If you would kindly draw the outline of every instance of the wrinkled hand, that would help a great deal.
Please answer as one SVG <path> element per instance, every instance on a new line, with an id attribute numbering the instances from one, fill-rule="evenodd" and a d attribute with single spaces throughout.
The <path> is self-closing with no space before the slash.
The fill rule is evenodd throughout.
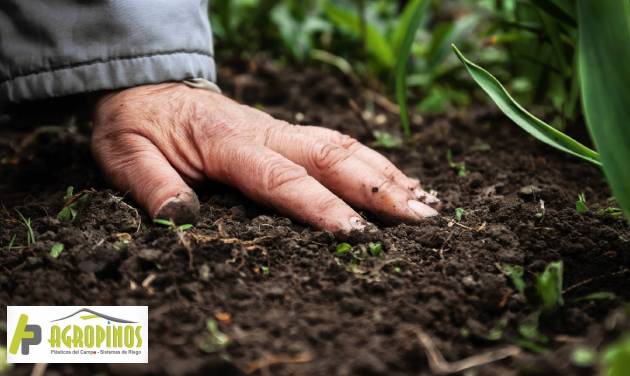
<path id="1" fill-rule="evenodd" d="M 310 126 L 297 126 L 281 121 L 253 108 L 239 104 L 220 94 L 175 83 L 137 87 L 106 94 L 99 99 L 95 107 L 92 146 L 94 156 L 106 175 L 119 190 L 127 192 L 155 218 L 171 219 L 178 223 L 193 223 L 199 215 L 199 201 L 189 185 L 209 179 L 234 186 L 253 200 L 270 206 L 287 215 L 322 229 L 342 233 L 364 229 L 365 221 L 349 205 L 368 210 L 387 219 L 415 222 L 438 213 L 432 207 L 440 201 L 421 189 L 418 181 L 407 177 L 383 156 L 349 137 L 325 128 Z"/>

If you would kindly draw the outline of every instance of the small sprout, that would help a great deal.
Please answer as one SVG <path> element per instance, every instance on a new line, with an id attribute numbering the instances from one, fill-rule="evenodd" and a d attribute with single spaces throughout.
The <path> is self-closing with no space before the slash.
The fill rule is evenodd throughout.
<path id="1" fill-rule="evenodd" d="M 535 217 L 541 220 L 541 222 L 544 218 L 546 210 L 545 209 L 545 204 L 543 200 L 542 199 L 539 201 L 540 211 L 535 214 Z"/>
<path id="2" fill-rule="evenodd" d="M 589 367 L 594 365 L 597 360 L 597 353 L 594 349 L 587 347 L 582 346 L 575 348 L 571 355 L 571 362 L 575 365 L 579 367 Z"/>
<path id="3" fill-rule="evenodd" d="M 468 170 L 467 172 L 466 164 L 463 162 L 454 162 L 451 149 L 448 149 L 447 152 L 446 156 L 449 167 L 457 172 L 458 177 L 464 177 L 468 175 Z"/>
<path id="4" fill-rule="evenodd" d="M 64 244 L 60 243 L 55 243 L 52 247 L 50 252 L 50 256 L 53 258 L 58 258 L 63 251 L 64 249 Z"/>
<path id="5" fill-rule="evenodd" d="M 615 218 L 619 218 L 622 217 L 623 213 L 621 209 L 617 207 L 609 207 L 605 208 L 599 209 L 597 213 L 600 215 L 609 215 Z"/>
<path id="6" fill-rule="evenodd" d="M 0 346 L 0 374 L 2 374 L 8 371 L 12 368 L 12 364 L 7 362 L 7 350 L 4 346 Z"/>
<path id="7" fill-rule="evenodd" d="M 260 266 L 261 271 L 264 276 L 268 276 L 270 273 L 270 268 L 267 266 Z"/>
<path id="8" fill-rule="evenodd" d="M 401 273 L 402 271 L 400 267 L 399 266 L 395 266 L 397 267 L 394 267 L 394 271 L 397 273 Z"/>
<path id="9" fill-rule="evenodd" d="M 349 252 L 352 248 L 353 247 L 349 244 L 344 242 L 339 244 L 338 244 L 336 248 L 335 256 L 342 256 Z"/>
<path id="10" fill-rule="evenodd" d="M 63 198 L 64 202 L 64 206 L 61 211 L 57 215 L 57 219 L 64 222 L 69 222 L 73 221 L 76 217 L 81 208 L 85 205 L 88 199 L 88 193 L 91 191 L 82 191 L 75 195 L 73 186 L 69 186 L 66 190 L 66 192 Z"/>
<path id="11" fill-rule="evenodd" d="M 377 146 L 389 149 L 400 147 L 402 144 L 402 138 L 395 136 L 390 133 L 383 131 L 377 131 L 372 132 L 375 139 L 374 145 Z"/>
<path id="12" fill-rule="evenodd" d="M 31 245 L 35 243 L 35 237 L 34 232 L 32 228 L 32 222 L 30 218 L 26 219 L 16 208 L 16 211 L 19 215 L 22 221 L 22 223 L 26 230 L 26 235 L 27 245 Z"/>
<path id="13" fill-rule="evenodd" d="M 9 251 L 10 252 L 13 247 L 17 234 L 13 234 L 11 238 L 7 247 L 7 251 Z"/>
<path id="14" fill-rule="evenodd" d="M 383 249 L 382 250 L 382 245 L 379 243 L 370 243 L 368 244 L 369 250 L 372 256 L 377 257 L 381 256 Z"/>
<path id="15" fill-rule="evenodd" d="M 164 226 L 170 229 L 170 230 L 183 232 L 188 230 L 192 228 L 194 226 L 191 224 L 183 224 L 179 226 L 178 226 L 171 220 L 157 218 L 153 220 L 153 222 Z"/>
<path id="16" fill-rule="evenodd" d="M 546 344 L 550 339 L 539 331 L 539 321 L 540 313 L 534 313 L 525 319 L 518 327 L 518 332 L 524 339 L 535 342 L 540 343 Z"/>
<path id="17" fill-rule="evenodd" d="M 462 219 L 465 214 L 465 210 L 462 208 L 456 208 L 455 211 L 455 218 L 457 222 L 461 222 Z"/>
<path id="18" fill-rule="evenodd" d="M 578 193 L 578 198 L 576 202 L 576 211 L 579 213 L 583 213 L 588 212 L 589 209 L 588 208 L 586 204 L 585 194 L 584 193 L 580 193 L 579 195 Z"/>
<path id="19" fill-rule="evenodd" d="M 219 330 L 217 322 L 213 319 L 208 319 L 206 323 L 206 328 L 208 332 L 205 337 L 199 345 L 201 350 L 207 353 L 214 353 L 222 350 L 227 347 L 230 341 L 228 336 Z"/>
<path id="20" fill-rule="evenodd" d="M 546 268 L 543 273 L 536 278 L 536 290 L 541 301 L 543 310 L 547 311 L 547 312 L 556 310 L 560 306 L 564 304 L 562 295 L 563 277 L 563 264 L 561 260 L 556 262 L 551 262 Z"/>
<path id="21" fill-rule="evenodd" d="M 516 265 L 510 265 L 506 264 L 501 266 L 502 272 L 509 277 L 512 283 L 520 295 L 525 296 L 525 283 L 523 278 L 524 270 L 522 266 Z"/>
<path id="22" fill-rule="evenodd" d="M 508 321 L 507 317 L 502 317 L 496 324 L 488 333 L 485 337 L 486 340 L 493 341 L 497 341 L 501 339 L 506 328 L 508 323 Z"/>

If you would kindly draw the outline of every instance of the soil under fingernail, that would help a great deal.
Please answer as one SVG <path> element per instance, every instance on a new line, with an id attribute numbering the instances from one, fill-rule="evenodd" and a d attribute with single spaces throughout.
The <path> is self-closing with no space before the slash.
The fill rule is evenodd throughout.
<path id="1" fill-rule="evenodd" d="M 194 224 L 199 220 L 200 204 L 195 192 L 182 192 L 175 197 L 168 199 L 156 213 L 155 218 L 172 220 L 174 223 L 179 225 L 184 224 Z"/>

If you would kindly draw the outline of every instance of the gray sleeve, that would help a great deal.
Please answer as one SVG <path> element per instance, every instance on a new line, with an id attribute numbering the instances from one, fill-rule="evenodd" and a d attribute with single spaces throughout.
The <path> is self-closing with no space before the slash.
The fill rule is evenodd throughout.
<path id="1" fill-rule="evenodd" d="M 215 82 L 215 67 L 210 26 L 207 11 L 209 0 L 0 0 L 0 105 L 80 94 L 102 90 L 116 89 L 145 84 L 200 78 Z"/>

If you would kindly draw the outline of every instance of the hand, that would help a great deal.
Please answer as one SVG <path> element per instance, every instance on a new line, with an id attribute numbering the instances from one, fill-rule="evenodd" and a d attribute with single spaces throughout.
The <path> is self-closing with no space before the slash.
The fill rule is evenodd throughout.
<path id="1" fill-rule="evenodd" d="M 99 98 L 95 107 L 92 149 L 96 160 L 106 175 L 119 190 L 129 193 L 154 218 L 171 219 L 178 223 L 194 223 L 199 215 L 199 201 L 189 185 L 209 179 L 234 186 L 251 199 L 274 208 L 280 212 L 321 229 L 341 234 L 363 229 L 366 223 L 351 206 L 368 210 L 386 219 L 415 222 L 437 214 L 433 207 L 440 201 L 420 188 L 419 182 L 406 176 L 382 155 L 349 137 L 325 128 L 310 126 L 297 126 L 281 121 L 253 108 L 239 104 L 220 94 L 174 82 L 132 88 L 107 94 Z"/>

